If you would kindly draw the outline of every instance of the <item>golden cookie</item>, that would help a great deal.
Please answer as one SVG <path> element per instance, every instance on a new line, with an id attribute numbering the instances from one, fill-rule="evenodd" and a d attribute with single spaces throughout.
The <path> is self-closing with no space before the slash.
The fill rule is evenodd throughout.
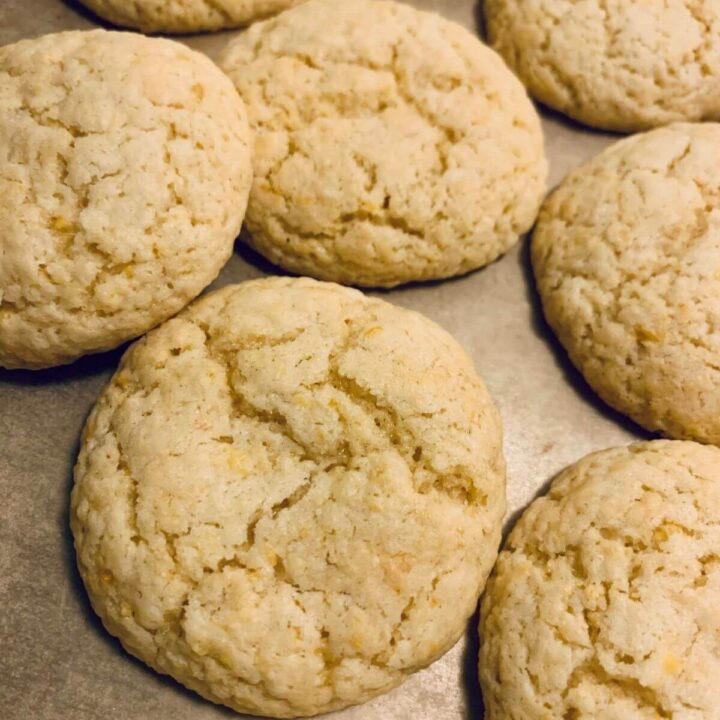
<path id="1" fill-rule="evenodd" d="M 716 0 L 518 0 L 485 0 L 484 9 L 490 42 L 522 80 L 536 99 L 590 126 L 621 131 L 635 131 L 682 120 L 720 120 L 720 3 Z"/>
<path id="2" fill-rule="evenodd" d="M 315 714 L 361 702 L 389 689 L 448 650 L 461 635 L 496 556 L 505 504 L 500 419 L 469 358 L 449 335 L 422 316 L 338 286 L 302 279 L 273 278 L 227 287 L 204 298 L 133 345 L 95 407 L 85 428 L 72 499 L 72 523 L 80 570 L 94 606 L 108 629 L 136 656 L 212 700 L 242 712 L 285 717 Z"/>
<path id="3" fill-rule="evenodd" d="M 489 263 L 508 249 L 533 223 L 544 192 L 547 168 L 539 119 L 524 90 L 498 56 L 465 29 L 438 16 L 399 3 L 352 0 L 314 0 L 253 27 L 230 44 L 220 62 L 246 101 L 251 123 L 256 132 L 255 176 L 247 217 L 253 247 L 275 263 L 293 272 L 355 285 L 391 286 L 410 281 L 443 278 L 464 273 Z"/>
<path id="4" fill-rule="evenodd" d="M 720 124 L 678 124 L 620 141 L 570 175 L 550 197 L 540 213 L 532 243 L 532 260 L 546 318 L 588 382 L 605 401 L 646 428 L 678 438 L 720 443 L 720 209 Z"/>
<path id="5" fill-rule="evenodd" d="M 67 363 L 84 354 L 112 348 L 175 314 L 215 278 L 231 253 L 243 218 L 251 180 L 250 136 L 244 106 L 230 82 L 206 57 L 174 42 L 125 33 L 96 31 L 53 34 L 0 48 L 0 366 L 37 368 Z"/>
<path id="6" fill-rule="evenodd" d="M 720 449 L 691 442 L 655 441 L 591 454 L 559 475 L 547 496 L 535 501 L 517 523 L 500 555 L 482 603 L 480 675 L 487 720 L 608 720 L 717 719 L 720 715 L 720 689 L 716 681 L 720 668 L 720 613 Z"/>

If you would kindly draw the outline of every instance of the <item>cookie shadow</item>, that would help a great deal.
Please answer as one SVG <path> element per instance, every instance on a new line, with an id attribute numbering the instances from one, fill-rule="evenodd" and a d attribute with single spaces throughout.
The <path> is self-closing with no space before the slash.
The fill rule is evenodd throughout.
<path id="1" fill-rule="evenodd" d="M 475 28 L 479 37 L 484 43 L 488 43 L 487 29 L 485 19 L 484 8 L 485 0 L 478 0 L 474 7 L 473 12 Z"/>
<path id="2" fill-rule="evenodd" d="M 124 28 L 114 25 L 93 13 L 90 9 L 81 4 L 78 0 L 63 0 L 63 4 L 67 7 L 74 13 L 84 20 L 94 24 L 105 30 L 123 30 Z"/>
<path id="3" fill-rule="evenodd" d="M 544 316 L 540 297 L 537 288 L 531 260 L 531 246 L 532 232 L 531 230 L 522 246 L 518 255 L 525 286 L 526 297 L 531 308 L 529 320 L 533 333 L 545 342 L 551 351 L 555 365 L 562 373 L 565 380 L 579 398 L 591 406 L 601 415 L 642 440 L 651 440 L 659 437 L 658 433 L 652 433 L 646 430 L 629 418 L 605 403 L 595 392 L 572 362 Z"/>
<path id="4" fill-rule="evenodd" d="M 403 283 L 392 287 L 379 287 L 357 286 L 358 289 L 366 293 L 371 293 L 377 296 L 386 296 L 393 293 L 425 289 L 429 289 L 436 288 L 441 286 L 448 287 L 461 282 L 467 278 L 481 273 L 502 259 L 503 254 L 490 263 L 479 268 L 472 269 L 464 273 L 445 278 L 412 281 Z"/>
<path id="5" fill-rule="evenodd" d="M 20 369 L 8 369 L 0 368 L 0 384 L 15 385 L 21 387 L 44 386 L 60 386 L 70 384 L 76 381 L 102 375 L 108 375 L 116 369 L 123 354 L 130 343 L 125 343 L 112 350 L 106 352 L 84 356 L 69 364 L 43 369 L 34 370 Z"/>
<path id="6" fill-rule="evenodd" d="M 542 119 L 553 123 L 577 135 L 593 135 L 607 138 L 613 142 L 619 140 L 628 136 L 628 133 L 593 127 L 582 123 L 563 113 L 547 105 L 534 97 L 530 96 L 538 111 Z"/>
<path id="7" fill-rule="evenodd" d="M 484 705 L 479 681 L 478 668 L 478 660 L 480 644 L 479 633 L 480 604 L 470 620 L 466 632 L 466 640 L 462 660 L 462 685 L 465 702 L 465 708 L 464 717 L 468 720 L 482 720 L 485 716 Z"/>
<path id="8" fill-rule="evenodd" d="M 244 227 L 235 242 L 234 251 L 236 255 L 246 263 L 265 275 L 272 276 L 299 277 L 298 275 L 289 272 L 267 260 L 265 257 L 251 247 L 249 243 L 249 233 Z"/>

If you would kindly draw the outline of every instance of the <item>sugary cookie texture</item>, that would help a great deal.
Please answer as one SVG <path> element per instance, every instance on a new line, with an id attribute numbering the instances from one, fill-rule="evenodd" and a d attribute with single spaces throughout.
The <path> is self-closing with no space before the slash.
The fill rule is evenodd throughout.
<path id="1" fill-rule="evenodd" d="M 683 120 L 720 120 L 720 3 L 716 0 L 536 0 L 484 0 L 484 10 L 489 40 L 538 100 L 590 126 L 612 130 L 635 131 Z"/>
<path id="2" fill-rule="evenodd" d="M 247 220 L 252 245 L 274 263 L 292 271 L 342 283 L 369 286 L 391 286 L 414 280 L 445 278 L 483 266 L 505 252 L 533 223 L 544 192 L 547 171 L 539 119 L 525 92 L 498 55 L 463 28 L 440 17 L 399 3 L 359 0 L 313 0 L 254 27 L 230 43 L 220 61 L 247 103 L 251 125 L 256 131 L 255 174 Z"/>
<path id="3" fill-rule="evenodd" d="M 720 716 L 720 647 L 720 449 L 691 442 L 657 441 L 591 454 L 556 478 L 548 495 L 534 502 L 515 527 L 502 551 L 482 602 L 480 676 L 488 720 L 615 720 L 717 720 Z"/>
<path id="4" fill-rule="evenodd" d="M 144 32 L 187 33 L 213 31 L 241 26 L 277 13 L 303 1 L 301 0 L 79 0 L 87 7 L 102 18 L 116 25 L 137 29 Z"/>
<path id="5" fill-rule="evenodd" d="M 251 141 L 244 106 L 230 82 L 208 58 L 172 41 L 98 30 L 47 35 L 0 48 L 0 366 L 38 368 L 66 363 L 86 353 L 110 349 L 176 313 L 214 279 L 230 255 L 244 215 L 251 178 Z"/>
<path id="6" fill-rule="evenodd" d="M 676 124 L 619 142 L 570 175 L 551 196 L 542 209 L 532 241 L 532 259 L 545 314 L 572 359 L 593 388 L 608 403 L 646 428 L 676 438 L 720 444 L 720 139 L 720 124 Z"/>
<path id="7" fill-rule="evenodd" d="M 461 635 L 496 556 L 505 504 L 500 419 L 469 358 L 449 335 L 422 316 L 338 286 L 304 279 L 274 278 L 227 287 L 204 298 L 133 345 L 95 407 L 85 428 L 72 499 L 72 523 L 80 570 L 96 612 L 130 652 L 208 698 L 243 712 L 285 717 L 316 714 L 363 701 L 389 689 L 448 650 Z"/>

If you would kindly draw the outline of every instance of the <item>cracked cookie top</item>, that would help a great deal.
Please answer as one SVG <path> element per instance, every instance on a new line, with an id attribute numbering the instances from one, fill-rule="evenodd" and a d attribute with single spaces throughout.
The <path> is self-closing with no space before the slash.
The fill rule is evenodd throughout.
<path id="1" fill-rule="evenodd" d="M 499 57 L 465 29 L 438 16 L 392 2 L 313 0 L 254 27 L 229 44 L 220 62 L 247 103 L 251 126 L 256 130 L 255 173 L 247 219 L 251 244 L 271 261 L 294 272 L 355 285 L 391 286 L 410 281 L 444 278 L 486 265 L 508 249 L 533 223 L 544 192 L 547 170 L 539 119 L 524 90 Z"/>
<path id="2" fill-rule="evenodd" d="M 230 255 L 244 215 L 251 179 L 250 138 L 245 109 L 232 84 L 208 58 L 171 41 L 100 30 L 49 35 L 0 48 L 0 367 L 44 367 L 69 362 L 82 354 L 110 349 L 176 313 L 212 281 Z"/>
<path id="3" fill-rule="evenodd" d="M 504 58 L 538 100 L 590 126 L 619 131 L 635 131 L 682 120 L 720 120 L 720 3 L 716 0 L 584 0 L 485 0 L 484 9 L 490 43 Z"/>
<path id="4" fill-rule="evenodd" d="M 170 1 L 166 0 L 79 0 L 87 7 L 101 17 L 117 25 L 138 29 L 144 32 L 185 33 L 210 31 L 241 26 L 284 10 L 303 0 L 174 0 Z"/>
<path id="5" fill-rule="evenodd" d="M 546 496 L 534 502 L 518 522 L 501 553 L 483 599 L 481 621 L 480 676 L 488 720 L 520 720 L 622 718 L 626 720 L 710 720 L 720 717 L 720 689 L 716 680 L 720 667 L 720 614 L 720 449 L 691 442 L 655 441 L 591 454 L 559 475 Z"/>
<path id="6" fill-rule="evenodd" d="M 227 287 L 200 300 L 132 346 L 90 416 L 83 437 L 72 500 L 72 523 L 80 570 L 97 613 L 130 652 L 208 698 L 243 712 L 281 716 L 309 715 L 359 703 L 394 686 L 447 651 L 461 635 L 496 556 L 505 504 L 500 418 L 469 358 L 448 334 L 422 316 L 339 286 L 305 279 L 273 278 Z"/>
<path id="7" fill-rule="evenodd" d="M 677 438 L 720 443 L 720 141 L 720 124 L 678 124 L 620 141 L 570 175 L 543 205 L 532 241 L 532 260 L 545 315 L 577 367 L 605 401 L 646 428 Z"/>

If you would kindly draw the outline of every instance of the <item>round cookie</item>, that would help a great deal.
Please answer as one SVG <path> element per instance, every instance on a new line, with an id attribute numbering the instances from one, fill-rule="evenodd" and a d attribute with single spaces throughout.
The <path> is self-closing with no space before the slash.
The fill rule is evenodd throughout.
<path id="1" fill-rule="evenodd" d="M 303 0 L 174 0 L 170 2 L 166 0 L 79 0 L 87 7 L 102 18 L 114 24 L 139 30 L 149 33 L 159 32 L 168 33 L 189 33 L 211 31 L 241 26 L 282 11 Z"/>
<path id="2" fill-rule="evenodd" d="M 545 315 L 576 366 L 605 401 L 649 430 L 673 437 L 720 444 L 720 206 L 720 124 L 678 124 L 619 142 L 570 175 L 544 204 L 532 239 L 532 260 Z"/>
<path id="3" fill-rule="evenodd" d="M 397 3 L 360 0 L 313 0 L 254 27 L 229 44 L 220 62 L 247 103 L 251 126 L 256 130 L 255 175 L 247 217 L 251 245 L 273 262 L 293 272 L 354 285 L 387 287 L 410 281 L 444 278 L 482 267 L 506 251 L 533 223 L 544 192 L 547 171 L 539 119 L 524 90 L 499 57 L 465 29 L 440 17 Z"/>
<path id="4" fill-rule="evenodd" d="M 621 0 L 485 0 L 484 9 L 489 41 L 517 74 L 535 98 L 581 122 L 594 127 L 620 131 L 636 131 L 681 120 L 720 120 L 720 4 L 715 0 L 645 0 L 638 2 Z"/>
<path id="5" fill-rule="evenodd" d="M 720 716 L 720 688 L 715 680 L 720 672 L 720 615 L 720 449 L 691 442 L 657 441 L 590 454 L 557 477 L 547 496 L 533 502 L 512 531 L 501 553 L 483 599 L 481 617 L 480 677 L 488 720 L 545 720 L 549 718 L 648 720 L 671 718 L 706 720 Z"/>
<path id="6" fill-rule="evenodd" d="M 251 140 L 244 106 L 228 78 L 206 57 L 172 41 L 100 30 L 47 35 L 0 48 L 0 366 L 38 368 L 67 363 L 83 354 L 112 348 L 175 314 L 213 280 L 230 255 L 244 215 L 251 179 Z"/>
<path id="7" fill-rule="evenodd" d="M 388 690 L 447 651 L 463 632 L 497 553 L 505 502 L 500 418 L 469 358 L 449 335 L 421 315 L 331 284 L 304 279 L 272 278 L 226 287 L 203 298 L 132 346 L 89 417 L 77 466 L 71 517 L 80 571 L 97 613 L 131 653 L 211 700 L 243 712 L 284 717 L 311 715 L 358 703 Z"/>

